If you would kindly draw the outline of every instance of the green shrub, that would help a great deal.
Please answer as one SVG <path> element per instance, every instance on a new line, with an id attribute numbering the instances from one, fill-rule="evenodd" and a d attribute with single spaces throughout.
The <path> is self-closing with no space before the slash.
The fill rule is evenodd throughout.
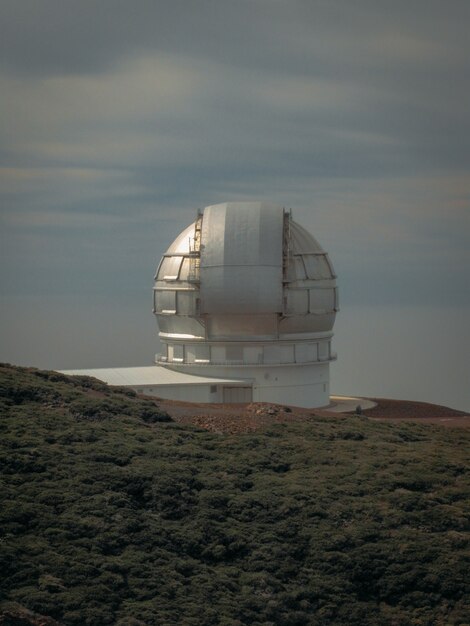
<path id="1" fill-rule="evenodd" d="M 339 624 L 374 626 L 470 623 L 468 574 L 470 489 L 468 477 L 470 431 L 409 424 L 393 425 L 352 416 L 340 420 L 312 416 L 308 423 L 275 425 L 251 435 L 225 436 L 169 422 L 156 403 L 89 379 L 77 379 L 50 372 L 0 366 L 1 416 L 0 461 L 3 469 L 0 510 L 0 541 L 1 599 L 55 619 L 67 626 L 117 624 L 121 626 L 160 625 L 266 626 Z"/>

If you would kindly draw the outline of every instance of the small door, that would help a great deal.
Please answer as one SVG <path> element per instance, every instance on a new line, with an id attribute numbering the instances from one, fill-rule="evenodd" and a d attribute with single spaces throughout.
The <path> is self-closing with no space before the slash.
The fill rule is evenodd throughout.
<path id="1" fill-rule="evenodd" d="M 252 401 L 252 387 L 227 387 L 223 386 L 223 403 L 248 403 Z"/>

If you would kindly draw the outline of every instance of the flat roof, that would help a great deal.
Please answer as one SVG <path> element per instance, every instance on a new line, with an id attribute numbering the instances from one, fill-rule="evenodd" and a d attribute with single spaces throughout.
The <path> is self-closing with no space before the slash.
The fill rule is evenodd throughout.
<path id="1" fill-rule="evenodd" d="M 188 374 L 173 370 L 157 365 L 140 367 L 84 369 L 70 370 L 60 370 L 60 374 L 73 375 L 88 376 L 96 378 L 111 385 L 128 386 L 175 385 L 194 385 L 221 384 L 242 385 L 251 384 L 251 380 L 243 379 L 234 379 L 210 377 Z"/>

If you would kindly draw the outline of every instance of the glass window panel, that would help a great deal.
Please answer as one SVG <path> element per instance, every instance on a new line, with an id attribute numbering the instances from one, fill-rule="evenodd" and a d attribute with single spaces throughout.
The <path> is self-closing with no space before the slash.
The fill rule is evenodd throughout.
<path id="1" fill-rule="evenodd" d="M 195 315 L 195 296 L 193 291 L 177 291 L 177 297 L 176 301 L 177 303 L 176 310 L 178 314 L 187 315 Z"/>
<path id="2" fill-rule="evenodd" d="M 241 346 L 226 346 L 225 350 L 226 352 L 226 360 L 229 361 L 243 361 L 243 347 Z"/>
<path id="3" fill-rule="evenodd" d="M 318 345 L 318 350 L 319 358 L 320 360 L 324 360 L 328 358 L 329 356 L 329 342 L 327 341 L 323 341 L 325 342 L 320 342 Z"/>
<path id="4" fill-rule="evenodd" d="M 296 344 L 295 347 L 295 361 L 298 363 L 307 362 L 308 358 L 307 357 L 307 352 L 305 344 Z"/>
<path id="5" fill-rule="evenodd" d="M 173 348 L 173 360 L 178 360 L 182 361 L 184 358 L 184 345 L 174 345 Z"/>
<path id="6" fill-rule="evenodd" d="M 278 345 L 265 345 L 263 352 L 263 363 L 280 363 L 280 351 Z"/>
<path id="7" fill-rule="evenodd" d="M 194 345 L 195 355 L 195 360 L 199 362 L 209 362 L 210 358 L 210 347 L 206 345 L 196 345 L 195 347 Z"/>
<path id="8" fill-rule="evenodd" d="M 165 290 L 167 291 L 156 291 L 156 308 L 157 312 L 176 312 L 176 291 Z"/>
<path id="9" fill-rule="evenodd" d="M 293 256 L 289 264 L 288 271 L 288 279 L 292 281 L 297 280 L 303 280 L 306 278 L 306 274 L 304 264 L 301 256 Z"/>
<path id="10" fill-rule="evenodd" d="M 325 259 L 329 267 L 330 273 L 332 277 L 336 277 L 336 273 L 335 271 L 332 263 L 331 260 L 327 254 L 325 255 Z"/>
<path id="11" fill-rule="evenodd" d="M 179 273 L 182 261 L 182 256 L 174 256 L 172 257 L 164 257 L 161 264 L 158 274 L 158 280 L 177 280 Z"/>
<path id="12" fill-rule="evenodd" d="M 310 279 L 319 279 L 330 278 L 331 274 L 329 266 L 325 258 L 325 255 L 320 255 L 306 254 L 302 256 L 304 263 L 307 276 Z"/>
<path id="13" fill-rule="evenodd" d="M 333 288 L 326 288 L 324 289 L 318 288 L 309 290 L 309 311 L 312 313 L 319 310 L 324 311 L 330 311 L 334 310 L 335 302 L 335 296 Z"/>
<path id="14" fill-rule="evenodd" d="M 304 314 L 308 312 L 308 290 L 294 290 L 290 289 L 286 291 L 287 295 L 287 308 L 286 313 L 291 314 Z"/>
<path id="15" fill-rule="evenodd" d="M 193 345 L 187 345 L 186 348 L 186 361 L 189 363 L 194 363 L 195 361 L 195 346 Z"/>
<path id="16" fill-rule="evenodd" d="M 316 348 L 315 344 L 307 343 L 302 344 L 295 344 L 295 361 L 298 363 L 307 362 L 311 362 L 316 360 Z"/>
<path id="17" fill-rule="evenodd" d="M 214 363 L 223 363 L 225 360 L 225 349 L 221 346 L 212 346 L 211 349 L 211 362 Z"/>
<path id="18" fill-rule="evenodd" d="M 244 349 L 244 362 L 247 363 L 257 364 L 262 363 L 262 348 L 259 346 L 246 346 Z"/>
<path id="19" fill-rule="evenodd" d="M 189 276 L 190 266 L 190 260 L 188 257 L 184 257 L 182 261 L 181 267 L 179 275 L 179 280 L 183 281 L 187 281 Z"/>
<path id="20" fill-rule="evenodd" d="M 283 363 L 293 363 L 294 361 L 294 346 L 292 345 L 287 345 L 283 346 L 280 346 L 280 362 Z"/>

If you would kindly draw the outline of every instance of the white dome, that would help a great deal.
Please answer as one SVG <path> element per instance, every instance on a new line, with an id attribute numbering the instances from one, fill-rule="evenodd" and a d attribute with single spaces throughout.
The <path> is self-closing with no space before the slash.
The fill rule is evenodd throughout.
<path id="1" fill-rule="evenodd" d="M 158 363 L 196 375 L 229 376 L 252 382 L 253 400 L 290 403 L 302 406 L 323 406 L 329 403 L 329 361 L 336 358 L 331 349 L 332 330 L 338 303 L 335 275 L 327 254 L 305 229 L 292 220 L 290 213 L 273 204 L 253 202 L 249 203 L 227 203 L 205 207 L 196 220 L 178 236 L 165 253 L 156 271 L 154 291 L 154 312 L 158 321 L 163 351 L 157 358 Z"/>
<path id="2" fill-rule="evenodd" d="M 265 203 L 226 203 L 207 207 L 198 219 L 180 234 L 167 250 L 157 270 L 155 286 L 155 309 L 162 338 L 196 338 L 210 340 L 226 338 L 241 340 L 277 339 L 300 334 L 331 331 L 338 306 L 335 276 L 329 257 L 315 239 L 280 207 Z"/>

